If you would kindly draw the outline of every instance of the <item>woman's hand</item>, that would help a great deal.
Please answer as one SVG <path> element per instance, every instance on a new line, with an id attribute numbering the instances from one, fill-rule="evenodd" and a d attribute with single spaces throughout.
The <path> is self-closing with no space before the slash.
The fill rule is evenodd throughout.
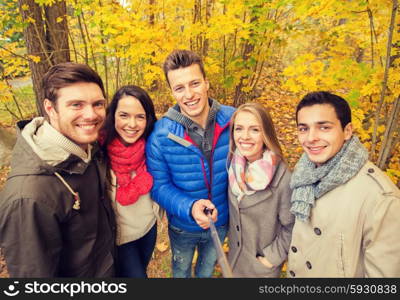
<path id="1" fill-rule="evenodd" d="M 273 268 L 273 266 L 265 257 L 261 256 L 257 256 L 257 258 L 262 264 L 268 268 L 271 268 L 269 269 Z"/>

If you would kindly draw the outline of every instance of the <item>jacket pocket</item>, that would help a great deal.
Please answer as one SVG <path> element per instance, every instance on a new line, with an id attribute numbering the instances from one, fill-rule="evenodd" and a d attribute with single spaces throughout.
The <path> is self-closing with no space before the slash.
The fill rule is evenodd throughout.
<path id="1" fill-rule="evenodd" d="M 337 263 L 338 275 L 341 277 L 346 277 L 346 271 L 345 256 L 344 239 L 344 235 L 345 234 L 341 233 L 339 235 L 337 251 L 338 251 L 337 257 Z"/>
<path id="2" fill-rule="evenodd" d="M 168 224 L 169 229 L 176 233 L 181 234 L 185 233 L 184 232 L 183 230 L 177 227 L 172 225 L 173 224 Z"/>

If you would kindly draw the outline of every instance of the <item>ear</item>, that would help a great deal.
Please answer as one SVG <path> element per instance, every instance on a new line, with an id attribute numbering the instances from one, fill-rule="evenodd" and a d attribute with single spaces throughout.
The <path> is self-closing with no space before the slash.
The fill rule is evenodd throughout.
<path id="1" fill-rule="evenodd" d="M 352 123 L 349 123 L 345 126 L 344 131 L 344 136 L 346 141 L 350 139 L 353 133 L 353 128 Z"/>
<path id="2" fill-rule="evenodd" d="M 50 120 L 56 118 L 57 114 L 56 107 L 55 109 L 55 104 L 51 101 L 49 99 L 45 99 L 43 103 L 44 108 Z"/>
<path id="3" fill-rule="evenodd" d="M 209 86 L 210 86 L 209 82 L 207 78 L 205 78 L 205 82 L 207 91 L 209 90 Z"/>

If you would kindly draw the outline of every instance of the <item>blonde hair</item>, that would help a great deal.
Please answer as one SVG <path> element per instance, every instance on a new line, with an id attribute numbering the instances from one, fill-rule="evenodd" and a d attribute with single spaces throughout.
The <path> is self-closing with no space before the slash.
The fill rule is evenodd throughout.
<path id="1" fill-rule="evenodd" d="M 280 157 L 282 161 L 286 161 L 284 159 L 282 150 L 276 134 L 272 119 L 267 109 L 262 105 L 258 103 L 245 103 L 240 106 L 234 113 L 231 118 L 230 127 L 229 153 L 228 160 L 230 163 L 232 156 L 236 149 L 236 147 L 233 136 L 234 125 L 236 116 L 241 112 L 247 112 L 253 114 L 261 125 L 261 129 L 263 141 L 265 147 L 273 152 Z"/>

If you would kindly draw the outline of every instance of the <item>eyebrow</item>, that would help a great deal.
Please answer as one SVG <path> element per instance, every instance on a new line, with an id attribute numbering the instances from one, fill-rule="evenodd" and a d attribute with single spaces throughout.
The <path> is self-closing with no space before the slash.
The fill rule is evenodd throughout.
<path id="1" fill-rule="evenodd" d="M 72 100 L 68 100 L 67 99 L 66 104 L 68 104 L 76 102 L 86 102 L 84 100 L 74 99 L 70 99 Z"/>
<path id="2" fill-rule="evenodd" d="M 196 78 L 188 82 L 189 84 L 194 82 L 197 81 L 201 81 L 201 78 Z M 179 83 L 174 86 L 173 85 L 173 89 L 175 87 L 183 86 L 186 84 L 184 83 Z"/>
<path id="3" fill-rule="evenodd" d="M 254 128 L 255 127 L 259 128 L 262 126 L 260 125 L 250 125 L 249 128 Z M 246 125 L 238 124 L 234 124 L 234 126 L 241 127 L 245 126 Z"/>
<path id="4" fill-rule="evenodd" d="M 319 122 L 315 122 L 314 124 L 321 125 L 330 124 L 334 125 L 334 122 L 328 121 L 317 121 Z M 306 123 L 298 123 L 298 126 L 310 126 Z"/>
<path id="5" fill-rule="evenodd" d="M 69 104 L 75 102 L 87 102 L 86 100 L 78 99 L 70 99 L 72 100 L 67 100 L 66 103 Z M 106 99 L 97 99 L 99 100 L 96 100 L 92 103 L 94 104 L 100 102 L 106 102 Z"/>
<path id="6" fill-rule="evenodd" d="M 123 110 L 116 110 L 117 113 L 122 114 L 126 114 L 131 115 L 129 112 L 127 112 Z M 137 116 L 146 116 L 146 115 L 145 111 L 144 113 L 136 113 L 132 114 L 132 115 Z"/>

